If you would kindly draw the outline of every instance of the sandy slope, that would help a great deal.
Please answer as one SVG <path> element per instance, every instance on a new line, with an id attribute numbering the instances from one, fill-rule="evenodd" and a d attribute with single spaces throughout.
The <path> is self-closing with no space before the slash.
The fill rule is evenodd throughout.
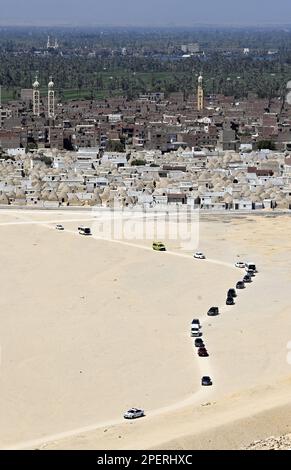
<path id="1" fill-rule="evenodd" d="M 265 438 L 274 434 L 290 432 L 290 398 L 291 380 L 283 381 L 273 387 L 260 387 L 216 401 L 210 401 L 198 406 L 188 406 L 180 410 L 149 418 L 143 422 L 126 423 L 109 426 L 90 432 L 86 432 L 58 441 L 53 441 L 39 448 L 55 450 L 60 449 L 133 449 L 186 450 L 193 449 L 197 450 L 240 449 L 254 440 Z"/>
<path id="2" fill-rule="evenodd" d="M 12 223 L 0 227 L 1 255 L 1 284 L 0 336 L 2 351 L 0 375 L 0 447 L 40 447 L 47 441 L 58 441 L 45 446 L 49 448 L 142 448 L 149 447 L 194 448 L 241 447 L 241 441 L 247 444 L 272 426 L 274 416 L 289 400 L 291 387 L 287 379 L 291 374 L 286 358 L 287 344 L 291 337 L 289 280 L 291 276 L 290 242 L 288 233 L 291 223 L 289 217 L 273 218 L 256 217 L 229 219 L 205 218 L 201 225 L 200 247 L 212 259 L 232 264 L 238 255 L 255 261 L 260 266 L 260 273 L 253 285 L 241 293 L 236 306 L 226 309 L 220 318 L 205 322 L 204 329 L 211 357 L 207 360 L 195 358 L 188 330 L 192 317 L 203 316 L 211 305 L 224 305 L 226 288 L 232 287 L 242 274 L 222 264 L 195 262 L 191 257 L 157 253 L 137 247 L 80 237 L 73 233 L 79 221 L 65 223 L 69 232 L 61 233 L 51 230 L 53 220 L 87 219 L 88 215 L 43 213 L 30 215 L 22 213 L 2 213 L 0 223 Z M 130 406 L 142 406 L 149 410 L 148 417 L 137 423 L 119 423 L 123 411 Z M 216 384 L 212 390 L 202 390 L 199 384 L 202 373 L 211 373 Z M 42 221 L 45 225 L 12 225 L 27 220 Z M 169 248 L 179 254 L 179 243 L 170 241 Z M 260 411 L 260 422 L 249 419 Z M 245 428 L 252 437 L 246 441 Z M 208 402 L 217 404 L 210 406 L 200 406 Z"/>
<path id="3" fill-rule="evenodd" d="M 124 410 L 133 405 L 142 406 L 149 410 L 173 404 L 190 396 L 199 389 L 200 373 L 189 336 L 189 328 L 192 317 L 202 315 L 209 308 L 208 283 L 222 275 L 222 266 L 195 263 L 191 258 L 181 260 L 177 257 L 79 236 L 74 233 L 58 232 L 45 226 L 20 224 L 1 227 L 1 331 L 2 359 L 0 381 L 0 438 L 2 447 L 85 426 L 120 419 Z M 234 270 L 228 270 L 222 277 L 223 292 L 235 277 Z M 220 304 L 224 297 L 217 286 L 211 297 Z M 66 223 L 69 230 L 75 230 L 77 223 Z M 19 221 L 25 221 L 25 215 L 19 214 Z M 3 219 L 13 220 L 13 216 L 5 215 Z M 32 218 L 45 219 L 44 214 Z M 205 361 L 205 373 L 209 372 Z"/>

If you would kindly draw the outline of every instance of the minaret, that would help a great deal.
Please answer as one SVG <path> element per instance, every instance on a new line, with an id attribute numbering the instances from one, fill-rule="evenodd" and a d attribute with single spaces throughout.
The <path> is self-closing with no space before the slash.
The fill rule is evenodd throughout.
<path id="1" fill-rule="evenodd" d="M 55 115 L 55 98 L 54 83 L 52 77 L 50 77 L 50 80 L 48 86 L 48 118 L 53 119 L 54 119 Z"/>
<path id="2" fill-rule="evenodd" d="M 197 107 L 198 111 L 200 111 L 204 109 L 204 98 L 203 81 L 203 77 L 201 72 L 198 78 L 198 82 L 197 97 Z"/>
<path id="3" fill-rule="evenodd" d="M 35 80 L 33 84 L 33 112 L 34 116 L 39 116 L 40 114 L 40 93 L 39 86 L 40 86 L 37 75 L 36 74 Z"/>
<path id="4" fill-rule="evenodd" d="M 48 36 L 47 45 L 47 49 L 50 49 L 51 47 L 50 40 L 50 36 Z"/>

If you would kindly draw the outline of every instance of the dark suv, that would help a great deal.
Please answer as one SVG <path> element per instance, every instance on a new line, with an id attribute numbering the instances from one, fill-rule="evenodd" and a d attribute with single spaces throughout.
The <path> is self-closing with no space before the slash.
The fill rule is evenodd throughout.
<path id="1" fill-rule="evenodd" d="M 245 284 L 244 281 L 239 281 L 238 283 L 237 281 L 236 288 L 237 289 L 243 289 L 245 288 Z"/>
<path id="2" fill-rule="evenodd" d="M 208 351 L 207 351 L 205 347 L 200 347 L 198 350 L 198 356 L 201 357 L 209 357 Z"/>
<path id="3" fill-rule="evenodd" d="M 226 305 L 235 305 L 235 303 L 233 297 L 228 297 L 226 300 Z"/>
<path id="4" fill-rule="evenodd" d="M 227 295 L 227 297 L 231 297 L 236 298 L 237 296 L 236 290 L 234 289 L 229 289 Z"/>
<path id="5" fill-rule="evenodd" d="M 211 378 L 208 376 L 203 376 L 201 382 L 202 386 L 211 386 L 213 384 Z"/>
<path id="6" fill-rule="evenodd" d="M 217 307 L 211 307 L 207 313 L 208 316 L 215 316 L 219 315 L 219 308 Z"/>
<path id="7" fill-rule="evenodd" d="M 195 344 L 194 342 L 196 348 L 204 347 L 204 343 L 202 339 L 200 338 L 196 338 L 195 340 Z"/>

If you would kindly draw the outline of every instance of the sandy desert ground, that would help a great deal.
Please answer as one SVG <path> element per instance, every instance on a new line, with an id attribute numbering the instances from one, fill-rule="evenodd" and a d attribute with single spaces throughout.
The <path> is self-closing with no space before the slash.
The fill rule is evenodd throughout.
<path id="1" fill-rule="evenodd" d="M 291 218 L 287 216 L 203 216 L 201 220 L 199 249 L 204 251 L 209 259 L 205 262 L 192 259 L 193 250 L 183 251 L 178 240 L 166 240 L 169 251 L 165 253 L 152 252 L 150 240 L 119 243 L 78 235 L 76 228 L 83 222 L 94 229 L 96 222 L 91 213 L 40 211 L 0 211 L 1 272 L 0 322 L 1 365 L 0 372 L 0 448 L 30 448 L 62 449 L 69 448 L 119 449 L 150 448 L 196 449 L 207 448 L 240 448 L 254 440 L 290 432 L 291 365 L 287 360 L 287 343 L 291 341 L 290 290 L 291 271 L 290 238 Z M 237 259 L 255 261 L 260 271 L 253 283 L 241 292 L 234 307 L 224 307 L 220 317 L 209 319 L 205 314 L 212 305 L 224 306 L 227 288 L 233 287 L 243 274 L 233 266 Z M 210 358 L 198 358 L 189 334 L 190 323 L 193 317 L 200 317 Z M 131 406 L 142 406 L 147 412 L 146 418 L 135 422 L 123 422 L 122 413 Z M 201 375 L 212 375 L 214 386 L 207 389 L 200 387 Z M 57 222 L 63 223 L 66 230 L 60 233 L 53 228 Z"/>

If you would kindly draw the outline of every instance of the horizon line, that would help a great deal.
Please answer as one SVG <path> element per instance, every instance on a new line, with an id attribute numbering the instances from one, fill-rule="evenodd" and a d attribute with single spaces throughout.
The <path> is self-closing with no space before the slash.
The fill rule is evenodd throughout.
<path id="1" fill-rule="evenodd" d="M 118 29 L 123 28 L 146 29 L 154 29 L 159 28 L 163 29 L 168 28 L 172 29 L 183 28 L 187 29 L 200 27 L 219 28 L 260 28 L 264 27 L 271 28 L 291 28 L 291 23 L 271 22 L 255 22 L 251 23 L 245 22 L 240 23 L 230 22 L 223 23 L 207 22 L 200 22 L 189 24 L 181 24 L 165 23 L 153 25 L 154 24 L 121 24 L 99 23 L 92 23 L 86 22 L 82 23 L 66 22 L 56 22 L 54 23 L 41 21 L 31 22 L 21 21 L 23 22 L 4 20 L 0 21 L 0 27 L 15 28 L 23 27 L 46 28 L 48 27 L 53 28 L 105 28 Z"/>

